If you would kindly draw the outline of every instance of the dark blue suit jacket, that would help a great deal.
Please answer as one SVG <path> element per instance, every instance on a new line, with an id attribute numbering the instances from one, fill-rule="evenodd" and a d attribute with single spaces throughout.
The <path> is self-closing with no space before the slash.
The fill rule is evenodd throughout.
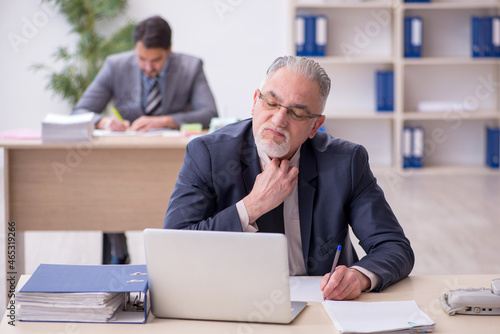
<path id="1" fill-rule="evenodd" d="M 409 242 L 388 204 L 369 167 L 367 151 L 362 146 L 333 137 L 323 132 L 318 132 L 313 139 L 308 139 L 301 147 L 298 184 L 300 225 L 304 260 L 309 275 L 323 275 L 330 271 L 336 249 L 340 243 L 343 247 L 339 264 L 361 266 L 380 276 L 381 284 L 374 290 L 379 290 L 409 275 L 414 263 L 414 255 Z M 164 227 L 174 229 L 194 229 L 228 231 L 242 231 L 241 225 L 235 204 L 250 192 L 261 169 L 252 131 L 252 120 L 245 120 L 233 125 L 229 125 L 214 133 L 194 139 L 188 144 L 183 166 L 181 170 L 165 216 Z M 350 224 L 367 255 L 359 261 L 350 241 L 347 230 Z"/>

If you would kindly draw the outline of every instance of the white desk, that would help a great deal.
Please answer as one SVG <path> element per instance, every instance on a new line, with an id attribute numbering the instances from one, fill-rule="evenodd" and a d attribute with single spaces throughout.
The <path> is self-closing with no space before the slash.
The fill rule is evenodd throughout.
<path id="1" fill-rule="evenodd" d="M 1 334 L 54 333 L 77 334 L 91 333 L 96 334 L 102 333 L 111 334 L 131 334 L 146 333 L 150 334 L 205 333 L 257 334 L 268 333 L 300 333 L 309 334 L 336 333 L 335 328 L 320 303 L 309 303 L 305 310 L 289 325 L 253 324 L 230 322 L 165 319 L 156 318 L 150 315 L 146 324 L 141 325 L 133 324 L 106 324 L 60 323 L 15 322 L 15 326 L 8 325 L 7 312 L 2 319 L 0 330 Z M 451 334 L 469 333 L 491 334 L 500 332 L 500 316 L 475 316 L 463 315 L 449 316 L 440 308 L 439 299 L 440 295 L 450 289 L 473 287 L 488 287 L 492 279 L 500 277 L 500 273 L 496 275 L 460 276 L 411 276 L 379 293 L 364 293 L 357 301 L 380 301 L 415 300 L 420 308 L 430 316 L 436 323 L 434 333 L 446 333 Z"/>

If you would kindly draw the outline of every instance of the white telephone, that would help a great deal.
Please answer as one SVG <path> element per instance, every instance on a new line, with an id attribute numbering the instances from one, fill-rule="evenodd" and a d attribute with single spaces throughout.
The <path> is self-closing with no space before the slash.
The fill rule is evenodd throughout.
<path id="1" fill-rule="evenodd" d="M 443 294 L 440 298 L 441 305 L 444 311 L 451 315 L 459 314 L 476 315 L 500 315 L 500 278 L 492 280 L 491 284 L 491 288 L 474 288 L 451 290 L 447 294 Z"/>

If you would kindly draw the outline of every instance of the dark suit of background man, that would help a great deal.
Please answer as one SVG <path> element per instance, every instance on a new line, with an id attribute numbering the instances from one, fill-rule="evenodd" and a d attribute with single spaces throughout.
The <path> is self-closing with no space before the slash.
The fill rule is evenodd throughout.
<path id="1" fill-rule="evenodd" d="M 167 22 L 160 17 L 156 16 L 140 22 L 134 31 L 135 50 L 115 55 L 109 56 L 95 79 L 85 92 L 74 109 L 74 113 L 90 111 L 100 114 L 112 98 L 114 105 L 125 121 L 121 122 L 118 118 L 96 115 L 96 128 L 118 131 L 127 130 L 144 131 L 157 128 L 177 128 L 184 123 L 201 123 L 207 128 L 212 117 L 217 117 L 216 105 L 204 73 L 201 59 L 192 56 L 171 52 L 171 30 Z M 108 263 L 106 238 L 111 241 L 112 263 L 129 263 L 125 234 L 109 234 L 105 237 L 104 263 Z"/>
<path id="2" fill-rule="evenodd" d="M 364 291 L 379 291 L 408 275 L 414 266 L 414 256 L 411 246 L 370 169 L 367 152 L 363 146 L 333 137 L 325 132 L 316 132 L 326 118 L 322 115 L 330 88 L 330 79 L 319 64 L 310 59 L 289 56 L 276 59 L 269 69 L 261 87 L 255 91 L 252 113 L 253 118 L 229 125 L 214 133 L 194 139 L 188 144 L 184 162 L 167 210 L 164 223 L 164 228 L 256 232 L 284 232 L 288 241 L 290 275 L 324 275 L 320 285 L 324 297 L 331 299 L 355 299 Z M 367 255 L 359 260 L 350 242 L 348 228 L 349 224 Z M 343 246 L 339 264 L 328 284 L 327 280 L 338 244 Z"/>

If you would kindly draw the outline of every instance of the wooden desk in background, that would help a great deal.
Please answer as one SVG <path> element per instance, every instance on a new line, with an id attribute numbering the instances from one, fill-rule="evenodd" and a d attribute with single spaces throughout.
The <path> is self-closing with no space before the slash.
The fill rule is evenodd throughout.
<path id="1" fill-rule="evenodd" d="M 168 319 L 155 318 L 151 313 L 146 324 L 105 324 L 69 323 L 15 322 L 15 326 L 9 325 L 8 310 L 1 319 L 0 329 L 1 334 L 28 334 L 33 333 L 46 334 L 50 333 L 107 334 L 136 334 L 140 332 L 153 334 L 199 333 L 215 334 L 222 333 L 238 334 L 242 333 L 257 334 L 267 333 L 278 334 L 282 333 L 325 334 L 338 333 L 320 302 L 309 302 L 307 306 L 292 323 L 287 325 L 277 324 L 264 324 L 229 322 Z M 454 276 L 411 276 L 389 287 L 381 293 L 364 293 L 357 301 L 369 302 L 380 301 L 392 301 L 415 300 L 419 307 L 435 321 L 436 325 L 433 333 L 440 334 L 445 333 L 449 334 L 472 333 L 491 334 L 498 333 L 500 328 L 500 316 L 481 316 L 461 315 L 449 316 L 440 308 L 439 299 L 441 294 L 451 289 L 474 287 L 489 287 L 491 280 L 500 276 L 500 275 Z M 359 319 L 363 322 L 363 314 L 359 314 Z"/>
<path id="2" fill-rule="evenodd" d="M 108 232 L 121 232 L 131 230 L 141 230 L 147 227 L 162 227 L 167 206 L 182 164 L 188 138 L 180 136 L 174 137 L 152 136 L 113 136 L 109 137 L 94 137 L 93 142 L 71 143 L 44 143 L 34 140 L 0 140 L 0 147 L 5 149 L 5 158 L 4 162 L 5 180 L 6 226 L 10 222 L 15 222 L 16 253 L 16 270 L 9 270 L 9 264 L 6 272 L 15 272 L 19 275 L 24 273 L 24 252 L 23 231 L 67 231 L 98 230 Z"/>

